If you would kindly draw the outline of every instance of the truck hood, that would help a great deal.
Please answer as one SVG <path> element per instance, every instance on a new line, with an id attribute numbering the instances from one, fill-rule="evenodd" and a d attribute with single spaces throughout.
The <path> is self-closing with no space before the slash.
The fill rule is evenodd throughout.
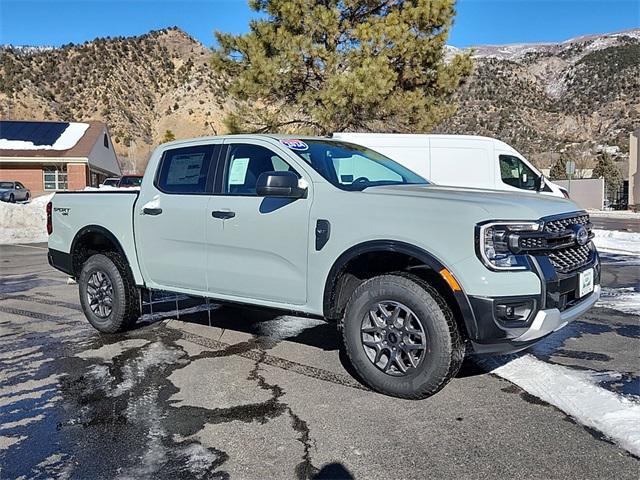
<path id="1" fill-rule="evenodd" d="M 484 210 L 487 219 L 512 220 L 536 220 L 543 217 L 583 210 L 571 200 L 534 193 L 526 193 L 443 186 L 430 184 L 428 185 L 398 185 L 374 187 L 370 187 L 364 190 L 365 193 L 373 195 L 388 195 L 422 199 L 426 202 L 430 201 L 448 201 L 471 206 Z"/>

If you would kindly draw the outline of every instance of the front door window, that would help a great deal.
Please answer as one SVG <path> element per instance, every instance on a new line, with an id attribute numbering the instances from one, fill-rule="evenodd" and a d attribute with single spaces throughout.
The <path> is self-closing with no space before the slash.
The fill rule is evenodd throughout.
<path id="1" fill-rule="evenodd" d="M 518 157 L 510 155 L 499 155 L 500 169 L 502 181 L 506 184 L 516 188 L 528 190 L 536 190 L 536 180 L 538 176 L 535 172 Z"/>

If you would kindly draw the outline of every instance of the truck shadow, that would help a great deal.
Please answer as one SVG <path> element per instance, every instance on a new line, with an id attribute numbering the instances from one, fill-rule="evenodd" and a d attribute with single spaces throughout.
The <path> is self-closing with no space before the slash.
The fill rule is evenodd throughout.
<path id="1" fill-rule="evenodd" d="M 159 292 L 154 292 L 153 304 L 147 303 L 143 306 L 143 316 L 139 326 L 149 325 L 163 319 L 170 318 L 189 323 L 249 334 L 254 337 L 263 340 L 265 344 L 276 344 L 285 340 L 329 352 L 338 351 L 340 362 L 347 373 L 363 384 L 358 374 L 352 366 L 345 351 L 341 336 L 335 323 L 307 316 L 296 316 L 285 314 L 279 310 L 227 304 L 206 303 L 202 298 L 181 296 L 177 297 Z M 463 378 L 486 374 L 468 355 L 456 377 Z"/>

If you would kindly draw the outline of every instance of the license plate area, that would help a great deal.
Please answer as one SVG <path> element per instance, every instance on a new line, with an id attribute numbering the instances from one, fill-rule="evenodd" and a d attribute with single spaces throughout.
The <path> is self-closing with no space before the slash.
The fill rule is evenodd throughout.
<path id="1" fill-rule="evenodd" d="M 577 291 L 579 299 L 593 292 L 594 288 L 594 270 L 595 269 L 591 268 L 586 270 L 579 273 L 578 278 L 578 287 Z"/>

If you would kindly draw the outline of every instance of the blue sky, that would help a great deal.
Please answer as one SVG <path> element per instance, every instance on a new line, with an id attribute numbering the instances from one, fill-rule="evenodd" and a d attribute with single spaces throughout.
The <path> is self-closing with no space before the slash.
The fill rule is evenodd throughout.
<path id="1" fill-rule="evenodd" d="M 59 46 L 68 42 L 79 43 L 98 37 L 134 35 L 173 25 L 178 26 L 208 46 L 214 44 L 213 29 L 239 33 L 246 30 L 248 20 L 254 13 L 248 8 L 246 0 L 118 0 L 114 1 L 104 0 L 0 0 L 0 44 Z M 458 17 L 451 33 L 449 44 L 460 47 L 475 45 L 532 42 L 558 41 L 585 34 L 610 32 L 640 27 L 640 0 L 458 0 Z"/>

